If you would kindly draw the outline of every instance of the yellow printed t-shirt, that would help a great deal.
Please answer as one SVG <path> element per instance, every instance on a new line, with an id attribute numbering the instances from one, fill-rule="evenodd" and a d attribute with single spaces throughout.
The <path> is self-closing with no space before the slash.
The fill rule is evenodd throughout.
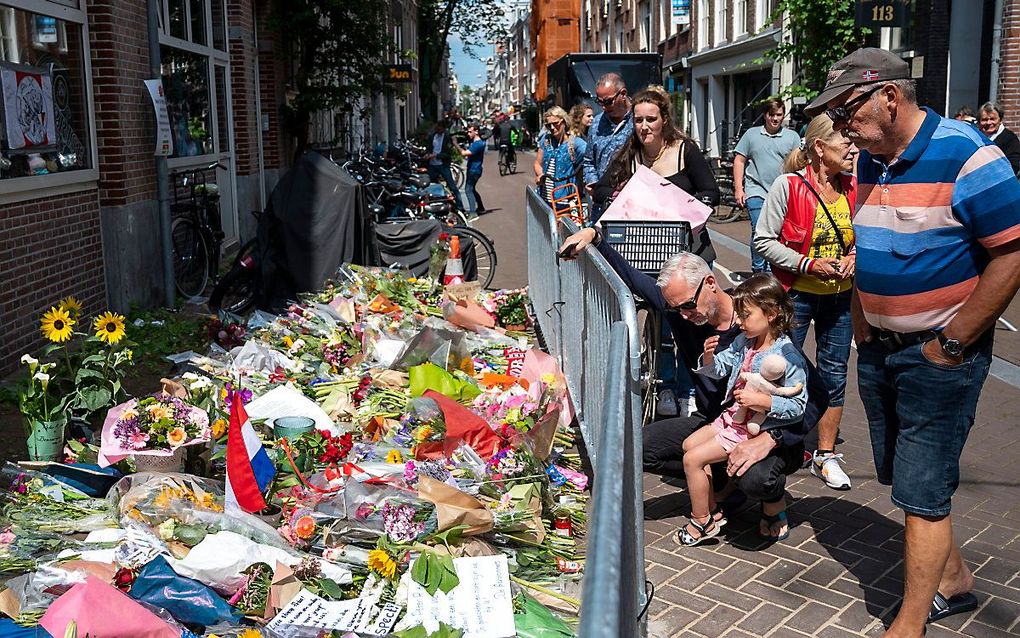
<path id="1" fill-rule="evenodd" d="M 841 259 L 843 255 L 832 224 L 820 202 L 816 209 L 812 233 L 812 242 L 808 257 L 812 259 Z M 833 294 L 849 290 L 852 286 L 852 279 L 820 279 L 813 275 L 800 275 L 792 286 L 793 290 L 814 294 Z M 852 221 L 848 201 L 845 195 L 840 195 L 839 200 L 827 206 L 842 235 L 844 245 L 850 248 L 854 239 Z"/>

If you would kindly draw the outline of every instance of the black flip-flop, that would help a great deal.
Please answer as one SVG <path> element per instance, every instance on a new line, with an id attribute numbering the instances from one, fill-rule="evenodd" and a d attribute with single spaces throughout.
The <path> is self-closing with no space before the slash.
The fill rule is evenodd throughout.
<path id="1" fill-rule="evenodd" d="M 947 599 L 940 593 L 936 592 L 932 605 L 929 611 L 927 622 L 932 623 L 957 614 L 970 612 L 976 609 L 978 605 L 978 599 L 971 593 L 958 594 Z"/>

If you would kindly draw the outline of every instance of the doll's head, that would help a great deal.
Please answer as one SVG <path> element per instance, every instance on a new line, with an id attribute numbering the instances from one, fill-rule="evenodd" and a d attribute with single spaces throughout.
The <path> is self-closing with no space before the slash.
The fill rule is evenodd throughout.
<path id="1" fill-rule="evenodd" d="M 775 354 L 770 354 L 763 358 L 760 368 L 760 373 L 762 377 L 769 381 L 774 382 L 780 381 L 785 375 L 787 366 L 787 361 L 781 355 Z"/>

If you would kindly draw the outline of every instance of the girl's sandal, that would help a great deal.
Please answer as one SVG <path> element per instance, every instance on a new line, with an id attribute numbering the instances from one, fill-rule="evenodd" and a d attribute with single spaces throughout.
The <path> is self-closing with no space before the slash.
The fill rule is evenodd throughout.
<path id="1" fill-rule="evenodd" d="M 716 524 L 711 517 L 705 524 L 701 524 L 692 517 L 689 521 L 689 525 L 701 534 L 696 537 L 689 532 L 687 525 L 683 526 L 674 533 L 672 538 L 678 545 L 690 547 L 696 546 L 702 542 L 714 537 L 720 532 L 720 525 Z"/>
<path id="2" fill-rule="evenodd" d="M 763 539 L 768 541 L 777 542 L 784 540 L 789 537 L 789 531 L 790 527 L 786 511 L 784 510 L 774 515 L 767 515 L 763 509 L 761 513 L 762 519 L 766 524 L 767 532 L 763 534 L 759 527 L 759 536 Z M 772 526 L 778 523 L 786 526 L 787 530 L 779 536 L 771 536 Z"/>

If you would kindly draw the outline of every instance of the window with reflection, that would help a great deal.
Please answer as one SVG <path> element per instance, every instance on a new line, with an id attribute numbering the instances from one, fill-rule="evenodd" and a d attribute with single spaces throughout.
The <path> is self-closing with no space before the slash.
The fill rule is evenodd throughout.
<path id="1" fill-rule="evenodd" d="M 209 62 L 208 57 L 164 45 L 161 49 L 161 73 L 170 121 L 174 147 L 173 157 L 188 157 L 214 153 L 211 124 L 210 103 Z"/>
<path id="2" fill-rule="evenodd" d="M 91 168 L 91 123 L 89 111 L 84 48 L 81 24 L 4 5 L 0 1 L 0 180 L 47 175 Z"/>

